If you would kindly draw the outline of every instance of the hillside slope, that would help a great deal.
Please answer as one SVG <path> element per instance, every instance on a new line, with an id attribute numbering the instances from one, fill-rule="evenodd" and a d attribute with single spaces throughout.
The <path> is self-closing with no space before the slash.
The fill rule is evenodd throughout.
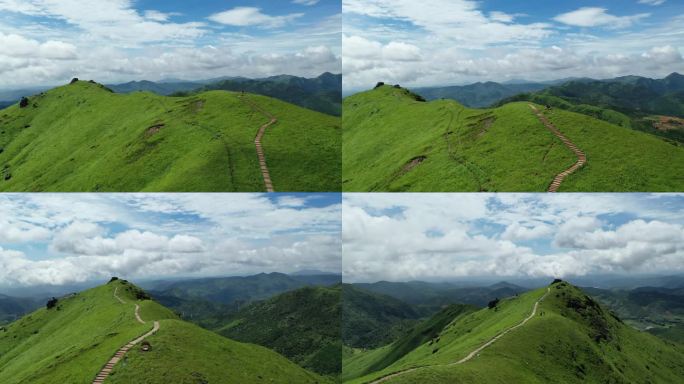
<path id="1" fill-rule="evenodd" d="M 105 285 L 59 299 L 56 306 L 51 309 L 43 308 L 9 325 L 0 335 L 0 383 L 91 383 L 101 369 L 120 348 L 153 328 L 153 322 L 159 325 L 159 331 L 145 339 L 153 345 L 151 351 L 145 352 L 134 346 L 123 357 L 124 362 L 114 366 L 114 371 L 106 378 L 105 383 L 140 383 L 199 382 L 226 383 L 237 382 L 312 383 L 321 382 L 317 376 L 301 368 L 274 352 L 262 347 L 236 342 L 178 320 L 172 312 L 150 300 L 145 300 L 145 294 L 139 288 L 119 279 Z"/>
<path id="2" fill-rule="evenodd" d="M 221 91 L 207 92 L 184 98 L 165 97 L 146 92 L 127 95 L 115 94 L 95 83 L 79 81 L 31 97 L 25 109 L 15 105 L 0 111 L 0 191 L 265 191 L 265 184 L 254 143 L 258 130 L 270 120 L 263 110 L 274 116 L 278 121 L 268 128 L 261 142 L 274 188 L 278 191 L 339 191 L 340 166 L 340 130 L 339 119 L 262 96 Z"/>
<path id="3" fill-rule="evenodd" d="M 376 348 L 389 343 L 412 327 L 424 314 L 405 302 L 389 296 L 360 289 L 350 284 L 343 284 L 342 293 L 342 340 L 345 346 L 357 348 Z"/>
<path id="4" fill-rule="evenodd" d="M 381 87 L 345 98 L 343 122 L 343 191 L 354 191 L 546 191 L 557 176 L 572 166 L 578 158 L 568 145 L 574 144 L 586 154 L 587 164 L 566 177 L 558 191 L 674 191 L 684 189 L 684 147 L 674 145 L 648 134 L 621 127 L 583 115 L 554 109 L 547 112 L 542 106 L 536 106 L 549 121 L 573 143 L 567 144 L 539 119 L 527 102 L 513 103 L 487 110 L 470 109 L 450 100 L 423 102 L 407 90 L 389 86 Z"/>
<path id="5" fill-rule="evenodd" d="M 253 343 L 268 347 L 296 362 L 303 367 L 324 375 L 337 376 L 341 373 L 340 306 L 341 286 L 331 287 L 307 287 L 284 293 L 270 299 L 251 304 L 227 319 L 224 326 L 216 330 L 216 332 L 234 340 Z"/>
<path id="6" fill-rule="evenodd" d="M 359 383 L 486 383 L 518 382 L 531 383 L 666 383 L 677 382 L 684 374 L 684 350 L 681 346 L 661 340 L 654 336 L 640 332 L 624 324 L 576 287 L 564 282 L 557 282 L 548 287 L 532 291 L 516 297 L 503 300 L 493 309 L 485 309 L 463 316 L 457 317 L 429 342 L 422 344 L 385 369 L 348 382 Z"/>
<path id="7" fill-rule="evenodd" d="M 608 80 L 571 81 L 536 92 L 517 95 L 502 101 L 502 103 L 513 101 L 530 101 L 588 115 L 618 125 L 646 132 L 684 144 L 684 88 L 684 76 L 677 73 L 673 73 L 662 79 L 653 79 L 636 76 L 626 76 Z"/>

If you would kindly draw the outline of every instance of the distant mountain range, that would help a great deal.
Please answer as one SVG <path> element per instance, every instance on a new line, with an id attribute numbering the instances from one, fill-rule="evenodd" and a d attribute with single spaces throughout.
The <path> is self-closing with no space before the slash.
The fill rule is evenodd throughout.
<path id="1" fill-rule="evenodd" d="M 264 78 L 255 79 L 227 76 L 203 80 L 189 81 L 174 79 L 169 79 L 156 82 L 145 80 L 105 85 L 116 93 L 131 93 L 141 91 L 146 91 L 165 96 L 186 96 L 212 90 L 223 90 L 253 93 L 271 97 L 309 109 L 335 116 L 341 116 L 341 98 L 342 74 L 324 73 L 316 78 L 307 78 L 288 75 L 281 75 Z M 38 87 L 25 89 L 0 91 L 0 110 L 16 103 L 23 97 L 27 97 L 45 91 L 51 87 Z"/>
<path id="2" fill-rule="evenodd" d="M 461 86 L 434 87 L 420 88 L 412 88 L 413 91 L 419 94 L 428 100 L 447 99 L 453 99 L 466 106 L 473 108 L 482 108 L 487 107 L 501 100 L 518 94 L 523 93 L 541 90 L 548 87 L 548 84 L 536 83 L 523 83 L 505 84 L 493 82 L 478 82 L 473 84 Z"/>
<path id="3" fill-rule="evenodd" d="M 0 325 L 15 320 L 28 313 L 38 308 L 39 306 L 45 304 L 41 300 L 34 298 L 25 298 L 13 297 L 1 294 L 0 295 Z"/>

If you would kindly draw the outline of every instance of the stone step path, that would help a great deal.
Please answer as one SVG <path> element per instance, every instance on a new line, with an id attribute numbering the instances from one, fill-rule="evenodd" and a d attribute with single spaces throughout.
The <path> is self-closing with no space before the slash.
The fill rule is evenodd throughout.
<path id="1" fill-rule="evenodd" d="M 92 383 L 93 384 L 102 384 L 111 373 L 114 367 L 124 356 L 130 349 L 158 331 L 160 327 L 159 321 L 154 321 L 153 327 L 150 331 L 128 343 L 117 351 L 114 355 L 104 366 L 98 373 Z M 135 316 L 137 321 L 145 325 L 145 321 L 140 316 L 139 312 L 140 308 L 138 304 L 135 304 Z M 122 305 L 127 303 L 117 295 L 118 287 L 115 287 L 114 296 Z"/>
<path id="2" fill-rule="evenodd" d="M 252 109 L 266 116 L 270 119 L 267 123 L 261 126 L 258 131 L 254 141 L 255 145 L 261 172 L 267 192 L 275 192 L 267 165 L 262 143 L 262 139 L 264 136 L 267 128 L 277 123 L 278 120 L 272 115 L 263 109 L 243 95 L 239 98 L 247 103 Z"/>
<path id="3" fill-rule="evenodd" d="M 569 168 L 555 176 L 548 188 L 547 192 L 557 192 L 561 184 L 565 178 L 586 164 L 587 160 L 586 155 L 570 140 L 557 129 L 543 114 L 537 107 L 530 103 L 529 106 L 543 124 L 557 137 L 563 142 L 565 146 L 572 150 L 577 157 L 577 161 Z"/>

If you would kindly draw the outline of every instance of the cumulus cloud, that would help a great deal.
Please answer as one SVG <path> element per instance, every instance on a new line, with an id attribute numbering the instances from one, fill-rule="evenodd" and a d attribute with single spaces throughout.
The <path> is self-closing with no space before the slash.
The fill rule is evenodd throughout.
<path id="1" fill-rule="evenodd" d="M 123 195 L 34 195 L 10 194 L 0 196 L 0 273 L 0 286 L 77 283 L 117 275 L 132 278 L 153 278 L 175 276 L 237 275 L 264 272 L 292 272 L 302 269 L 318 269 L 336 272 L 341 269 L 340 206 L 333 201 L 322 206 L 309 206 L 307 197 L 284 197 L 273 200 L 259 194 Z"/>
<path id="2" fill-rule="evenodd" d="M 339 15 L 327 15 L 315 20 L 302 20 L 304 13 L 292 13 L 284 15 L 269 15 L 255 7 L 239 7 L 209 15 L 195 16 L 194 20 L 180 22 L 180 13 L 136 8 L 136 3 L 130 0 L 95 0 L 84 3 L 76 0 L 53 1 L 39 0 L 0 0 L 0 11 L 10 16 L 2 21 L 0 28 L 0 89 L 34 86 L 52 86 L 64 83 L 74 76 L 109 83 L 143 79 L 156 81 L 171 77 L 189 80 L 196 80 L 228 75 L 252 77 L 263 77 L 285 73 L 300 76 L 313 77 L 325 72 L 339 72 L 341 68 L 339 37 L 341 23 Z M 256 27 L 256 31 L 246 27 Z"/>
<path id="3" fill-rule="evenodd" d="M 684 216 L 682 208 L 684 201 L 681 197 L 667 196 L 649 201 L 641 195 L 611 196 L 592 195 L 548 196 L 517 194 L 505 195 L 487 195 L 412 194 L 409 200 L 373 194 L 345 197 L 343 215 L 344 278 L 349 281 L 444 279 L 473 276 L 562 277 L 602 273 L 670 273 L 684 270 Z M 620 223 L 613 222 L 617 214 L 635 217 Z"/>
<path id="4" fill-rule="evenodd" d="M 287 24 L 303 16 L 303 13 L 297 13 L 280 16 L 272 16 L 262 13 L 261 8 L 251 7 L 237 7 L 232 9 L 211 15 L 209 19 L 218 23 L 235 26 L 245 27 L 248 26 L 260 26 L 268 28 L 276 28 Z"/>
<path id="5" fill-rule="evenodd" d="M 621 28 L 629 27 L 636 22 L 650 16 L 649 12 L 627 16 L 616 16 L 608 13 L 607 9 L 598 7 L 582 7 L 582 8 L 556 16 L 554 20 L 568 25 L 582 27 L 598 27 Z"/>
<path id="6" fill-rule="evenodd" d="M 544 20 L 537 17 L 538 9 L 524 4 L 517 8 L 521 13 L 507 13 L 494 9 L 485 11 L 481 2 L 466 0 L 431 0 L 427 2 L 379 0 L 343 0 L 344 21 L 343 54 L 344 87 L 346 92 L 369 89 L 379 81 L 398 83 L 410 87 L 466 84 L 481 81 L 500 81 L 526 79 L 532 81 L 542 81 L 570 77 L 606 78 L 629 75 L 662 77 L 674 71 L 681 71 L 678 52 L 684 19 L 676 14 L 666 16 L 643 13 L 621 15 L 606 7 L 583 7 Z M 412 61 L 400 61 L 383 53 L 383 49 L 394 42 L 419 47 L 419 54 L 411 55 Z M 663 47 L 671 47 L 664 51 L 657 51 Z"/>

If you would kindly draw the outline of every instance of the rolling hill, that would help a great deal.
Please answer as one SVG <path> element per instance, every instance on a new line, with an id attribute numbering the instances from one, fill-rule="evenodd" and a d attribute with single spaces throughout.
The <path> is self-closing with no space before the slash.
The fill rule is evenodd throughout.
<path id="1" fill-rule="evenodd" d="M 663 337 L 664 339 L 684 343 L 684 288 L 646 287 L 640 287 L 632 289 L 616 289 L 610 290 L 594 288 L 583 288 L 600 302 L 620 316 L 626 323 L 638 329 Z"/>
<path id="2" fill-rule="evenodd" d="M 148 299 L 142 290 L 125 281 L 113 280 L 108 284 L 62 298 L 51 308 L 43 308 L 11 324 L 0 333 L 0 382 L 9 384 L 16 383 L 126 383 L 259 383 L 265 382 L 282 383 L 321 383 L 327 380 L 300 367 L 278 354 L 264 347 L 233 341 L 180 320 L 171 311 Z M 146 342 L 151 345 L 147 352 L 141 347 Z"/>
<path id="3" fill-rule="evenodd" d="M 504 382 L 545 383 L 551 382 L 576 383 L 676 383 L 684 374 L 684 348 L 631 328 L 579 289 L 565 282 L 556 281 L 552 285 L 499 301 L 495 306 L 470 313 L 456 313 L 451 322 L 441 321 L 434 337 L 409 351 L 386 367 L 370 373 L 365 373 L 387 353 L 382 350 L 365 351 L 343 361 L 343 375 L 348 383 L 500 383 Z"/>
<path id="4" fill-rule="evenodd" d="M 330 287 L 306 287 L 287 292 L 266 300 L 250 304 L 226 319 L 223 326 L 215 330 L 219 334 L 238 341 L 253 343 L 267 347 L 287 357 L 305 368 L 323 375 L 337 377 L 341 372 L 340 308 L 341 285 Z"/>
<path id="5" fill-rule="evenodd" d="M 417 88 L 412 90 L 429 100 L 435 100 L 444 98 L 454 100 L 470 108 L 479 108 L 488 107 L 495 103 L 512 96 L 523 93 L 538 91 L 549 86 L 548 84 L 536 83 L 521 83 L 505 84 L 493 82 L 479 82 L 461 86 L 431 87 Z"/>
<path id="6" fill-rule="evenodd" d="M 505 282 L 500 282 L 486 286 L 471 285 L 463 286 L 448 282 L 436 283 L 419 281 L 401 282 L 393 282 L 381 281 L 373 283 L 359 283 L 354 285 L 358 288 L 373 292 L 390 296 L 410 304 L 419 309 L 426 315 L 431 315 L 444 306 L 454 303 L 460 303 L 483 307 L 490 301 L 497 298 L 513 296 L 529 289 Z"/>
<path id="7" fill-rule="evenodd" d="M 356 348 L 376 348 L 388 344 L 411 328 L 425 315 L 411 305 L 393 297 L 368 291 L 351 284 L 343 284 L 342 291 L 342 340 L 345 346 Z"/>
<path id="8" fill-rule="evenodd" d="M 285 75 L 276 76 L 260 79 L 228 79 L 208 84 L 198 89 L 198 91 L 223 90 L 241 92 L 241 91 L 273 97 L 299 106 L 330 115 L 341 116 L 342 112 L 341 100 L 342 74 L 324 73 L 318 77 L 309 79 L 295 76 Z"/>
<path id="9" fill-rule="evenodd" d="M 205 92 L 188 97 L 165 97 L 146 92 L 123 95 L 110 92 L 107 88 L 92 82 L 77 81 L 28 98 L 26 106 L 14 105 L 0 111 L 0 191 L 115 191 L 119 192 L 132 191 L 265 191 L 269 175 L 275 191 L 336 191 L 340 189 L 340 121 L 336 118 L 263 96 L 222 91 Z M 266 168 L 257 155 L 259 146 L 265 157 Z M 254 142 L 258 132 L 264 133 L 258 144 Z"/>
<path id="10" fill-rule="evenodd" d="M 37 299 L 31 298 L 23 298 L 13 297 L 1 294 L 0 295 L 0 325 L 17 319 L 25 314 L 34 310 L 40 306 Z"/>
<path id="11" fill-rule="evenodd" d="M 662 79 L 654 79 L 637 76 L 627 76 L 603 80 L 579 80 L 571 81 L 535 92 L 521 94 L 502 100 L 501 104 L 513 101 L 530 101 L 588 115 L 618 125 L 650 133 L 679 142 L 684 143 L 684 75 L 673 73 Z"/>
<path id="12" fill-rule="evenodd" d="M 612 124 L 585 115 L 557 109 L 545 110 L 542 106 L 523 102 L 510 103 L 494 109 L 470 109 L 450 100 L 423 102 L 421 97 L 401 88 L 384 85 L 372 90 L 344 98 L 343 133 L 343 190 L 349 192 L 382 191 L 483 191 L 530 192 L 556 190 L 563 192 L 578 191 L 676 191 L 684 188 L 684 148 L 648 134 Z"/>
<path id="13" fill-rule="evenodd" d="M 156 82 L 144 80 L 112 85 L 107 85 L 107 87 L 118 93 L 130 93 L 140 91 L 149 91 L 160 95 L 189 96 L 193 94 L 214 90 L 224 90 L 238 92 L 246 92 L 271 97 L 309 109 L 330 115 L 341 116 L 341 88 L 342 76 L 338 74 L 325 73 L 315 78 L 306 78 L 288 75 L 283 75 L 254 79 L 239 77 L 229 77 L 197 81 L 172 81 Z"/>

